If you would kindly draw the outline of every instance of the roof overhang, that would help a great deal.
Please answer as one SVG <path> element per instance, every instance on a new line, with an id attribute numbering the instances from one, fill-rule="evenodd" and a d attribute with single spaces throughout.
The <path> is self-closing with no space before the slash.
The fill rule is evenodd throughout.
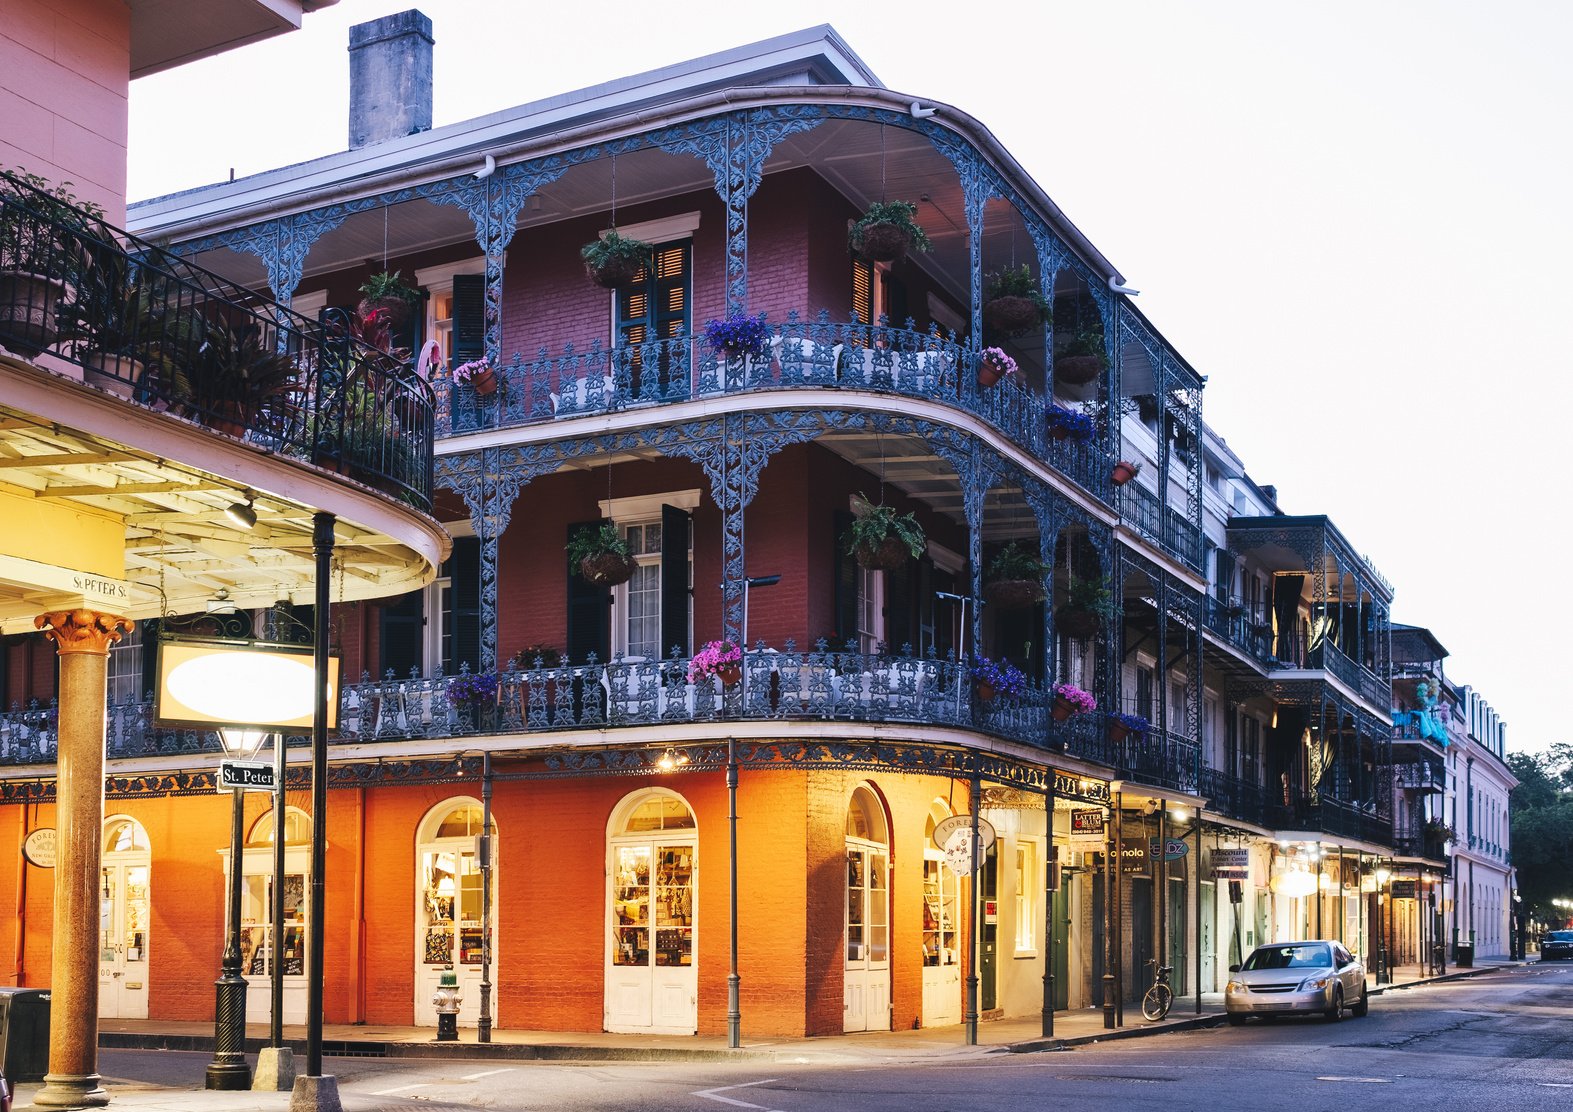
<path id="1" fill-rule="evenodd" d="M 333 5 L 338 0 L 130 0 L 130 75 L 133 79 L 153 74 L 300 28 L 304 13 Z"/>

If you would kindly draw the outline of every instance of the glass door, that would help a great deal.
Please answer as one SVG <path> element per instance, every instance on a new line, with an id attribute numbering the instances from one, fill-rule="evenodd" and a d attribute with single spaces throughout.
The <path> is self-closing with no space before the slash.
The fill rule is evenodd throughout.
<path id="1" fill-rule="evenodd" d="M 960 945 L 958 940 L 959 878 L 936 850 L 926 850 L 923 879 L 923 997 L 922 1025 L 928 1027 L 959 1023 L 961 1019 Z"/>
<path id="2" fill-rule="evenodd" d="M 416 853 L 414 1023 L 420 1026 L 437 1026 L 437 1014 L 432 999 L 444 973 L 454 972 L 461 995 L 461 1024 L 473 1025 L 480 1013 L 483 948 L 483 880 L 479 847 L 484 807 L 477 800 L 461 798 L 447 801 L 430 810 L 420 826 Z M 497 982 L 501 969 L 496 943 L 497 887 L 500 877 L 496 820 L 491 823 L 492 865 L 492 898 L 491 957 L 492 981 Z M 499 1024 L 498 989 L 494 982 L 490 1008 L 493 1024 Z"/>
<path id="3" fill-rule="evenodd" d="M 110 861 L 101 868 L 99 1015 L 103 1018 L 137 1019 L 147 1017 L 148 924 L 150 920 L 149 865 Z"/>
<path id="4" fill-rule="evenodd" d="M 246 853 L 242 889 L 241 970 L 247 981 L 247 1023 L 267 1023 L 271 1018 L 272 1001 L 271 990 L 274 964 L 277 960 L 283 980 L 283 1023 L 305 1023 L 306 998 L 306 876 L 303 870 L 286 872 L 283 882 L 284 924 L 281 946 L 274 947 L 272 920 L 274 882 L 271 854 Z"/>
<path id="5" fill-rule="evenodd" d="M 849 842 L 846 849 L 847 884 L 845 928 L 846 947 L 844 1029 L 848 1031 L 888 1030 L 890 1010 L 888 857 L 883 846 L 860 845 Z"/>
<path id="6" fill-rule="evenodd" d="M 697 1028 L 697 985 L 694 960 L 696 845 L 691 841 L 660 841 L 614 845 L 612 859 L 612 942 L 608 980 L 607 1026 L 609 1030 L 693 1033 Z"/>

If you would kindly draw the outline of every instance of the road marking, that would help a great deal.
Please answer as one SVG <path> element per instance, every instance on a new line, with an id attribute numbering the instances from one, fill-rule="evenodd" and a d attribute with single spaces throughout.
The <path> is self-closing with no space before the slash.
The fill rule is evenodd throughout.
<path id="1" fill-rule="evenodd" d="M 1365 1077 L 1341 1076 L 1319 1076 L 1315 1080 L 1333 1082 L 1362 1083 L 1382 1084 L 1387 1083 L 1392 1083 L 1392 1079 Z"/>
<path id="2" fill-rule="evenodd" d="M 413 1083 L 373 1092 L 368 1095 L 389 1095 L 425 1086 L 427 1083 Z"/>
<path id="3" fill-rule="evenodd" d="M 708 1090 L 693 1092 L 692 1095 L 736 1107 L 751 1109 L 766 1109 L 765 1105 L 759 1105 L 719 1095 L 718 1094 L 737 1089 L 773 1083 L 781 1079 L 765 1079 L 752 1082 L 715 1088 Z"/>
<path id="4" fill-rule="evenodd" d="M 480 1079 L 513 1071 L 512 1067 L 501 1068 L 463 1076 L 461 1080 L 471 1081 Z"/>
<path id="5" fill-rule="evenodd" d="M 1539 1083 L 1542 1087 L 1565 1088 L 1573 1088 L 1573 1083 Z"/>

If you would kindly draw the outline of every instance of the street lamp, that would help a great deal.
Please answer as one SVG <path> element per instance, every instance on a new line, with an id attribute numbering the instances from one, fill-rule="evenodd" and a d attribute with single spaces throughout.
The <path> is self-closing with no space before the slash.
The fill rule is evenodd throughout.
<path id="1" fill-rule="evenodd" d="M 241 971 L 240 932 L 244 823 L 243 786 L 232 787 L 232 811 L 228 901 L 228 927 L 220 974 L 216 982 L 215 1053 L 206 1070 L 205 1088 L 212 1090 L 250 1089 L 251 1075 L 244 1049 L 247 982 Z M 244 727 L 223 727 L 218 731 L 225 751 L 233 759 L 249 759 L 257 753 L 266 736 L 266 731 Z"/>
<path id="2" fill-rule="evenodd" d="M 1387 953 L 1386 916 L 1387 886 L 1391 877 L 1391 870 L 1384 865 L 1379 865 L 1376 871 L 1377 889 L 1378 918 L 1377 922 L 1378 984 L 1391 983 L 1391 974 L 1387 964 L 1388 957 Z"/>

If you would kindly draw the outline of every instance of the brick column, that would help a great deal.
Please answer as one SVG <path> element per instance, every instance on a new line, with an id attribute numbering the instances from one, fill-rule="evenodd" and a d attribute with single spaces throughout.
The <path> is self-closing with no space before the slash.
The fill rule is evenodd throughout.
<path id="1" fill-rule="evenodd" d="M 49 1071 L 33 1102 L 39 1106 L 82 1108 L 108 1104 L 109 1097 L 96 1070 L 98 989 L 98 934 L 101 862 L 107 659 L 109 645 L 120 640 L 121 630 L 133 628 L 130 619 L 85 609 L 40 614 L 34 622 L 56 644 L 60 675 L 56 788 L 57 793 L 58 863 L 55 873 L 51 975 L 51 1025 Z"/>

